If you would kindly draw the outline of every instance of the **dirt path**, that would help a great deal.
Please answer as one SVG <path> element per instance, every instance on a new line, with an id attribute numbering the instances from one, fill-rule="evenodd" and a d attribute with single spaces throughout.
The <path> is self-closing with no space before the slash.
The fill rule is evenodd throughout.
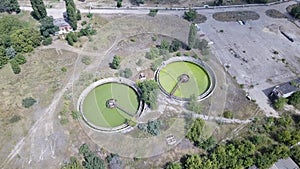
<path id="1" fill-rule="evenodd" d="M 0 166 L 0 168 L 9 168 L 9 164 L 12 160 L 14 158 L 19 154 L 24 147 L 25 144 L 30 144 L 30 155 L 25 158 L 29 158 L 27 164 L 22 165 L 30 165 L 33 160 L 38 161 L 36 162 L 43 160 L 47 154 L 51 156 L 54 160 L 55 156 L 55 148 L 54 150 L 56 140 L 49 140 L 49 138 L 53 133 L 55 113 L 56 110 L 64 93 L 70 89 L 73 91 L 73 87 L 74 81 L 80 78 L 80 73 L 75 72 L 77 68 L 76 66 L 80 60 L 80 56 L 84 55 L 93 56 L 98 56 L 93 62 L 92 64 L 88 66 L 85 70 L 90 70 L 95 69 L 102 60 L 106 54 L 110 52 L 111 50 L 117 43 L 120 39 L 117 37 L 112 46 L 101 54 L 99 53 L 86 52 L 81 49 L 71 47 L 60 41 L 57 41 L 52 45 L 48 47 L 42 47 L 42 49 L 58 48 L 64 50 L 70 51 L 78 53 L 77 58 L 75 62 L 73 70 L 73 74 L 63 88 L 63 89 L 56 93 L 49 106 L 45 109 L 37 113 L 42 115 L 33 125 L 28 132 L 28 134 L 19 141 L 18 141 L 16 145 L 4 161 Z M 76 101 L 73 102 L 76 103 Z"/>

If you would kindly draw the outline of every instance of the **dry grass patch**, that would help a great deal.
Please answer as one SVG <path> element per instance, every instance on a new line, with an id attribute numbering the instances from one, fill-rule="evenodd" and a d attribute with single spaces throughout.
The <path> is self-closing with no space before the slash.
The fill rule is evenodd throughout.
<path id="1" fill-rule="evenodd" d="M 229 11 L 227 12 L 218 12 L 213 14 L 213 18 L 218 21 L 227 22 L 233 22 L 239 20 L 246 20 L 244 21 L 251 20 L 258 20 L 260 16 L 256 12 L 252 11 Z"/>

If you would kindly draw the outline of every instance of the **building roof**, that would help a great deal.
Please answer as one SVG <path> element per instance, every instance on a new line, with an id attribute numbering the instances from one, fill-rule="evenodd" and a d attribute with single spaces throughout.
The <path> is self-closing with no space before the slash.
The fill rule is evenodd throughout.
<path id="1" fill-rule="evenodd" d="M 279 90 L 281 94 L 286 94 L 300 90 L 300 78 L 293 80 L 289 82 L 284 83 L 278 86 L 280 87 L 277 88 L 278 92 Z"/>
<path id="2" fill-rule="evenodd" d="M 66 22 L 64 18 L 57 18 L 53 20 L 53 24 L 56 26 L 61 27 L 70 26 L 70 24 Z"/>
<path id="3" fill-rule="evenodd" d="M 280 159 L 269 169 L 299 169 L 298 165 L 289 157 L 285 159 Z"/>

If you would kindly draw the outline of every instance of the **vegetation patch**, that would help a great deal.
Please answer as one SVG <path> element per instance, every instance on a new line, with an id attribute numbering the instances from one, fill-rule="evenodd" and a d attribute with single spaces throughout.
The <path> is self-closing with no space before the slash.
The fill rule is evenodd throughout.
<path id="1" fill-rule="evenodd" d="M 35 99 L 31 97 L 28 97 L 22 100 L 22 106 L 26 108 L 28 108 L 32 106 L 36 103 L 36 100 Z"/>
<path id="2" fill-rule="evenodd" d="M 213 18 L 218 21 L 227 22 L 234 22 L 238 20 L 245 20 L 243 21 L 252 20 L 258 20 L 260 16 L 256 12 L 252 11 L 229 11 L 227 12 L 218 12 L 213 14 Z"/>
<path id="3" fill-rule="evenodd" d="M 271 17 L 272 18 L 287 18 L 287 16 L 286 16 L 282 13 L 279 11 L 275 9 L 270 9 L 265 12 L 267 16 Z"/>

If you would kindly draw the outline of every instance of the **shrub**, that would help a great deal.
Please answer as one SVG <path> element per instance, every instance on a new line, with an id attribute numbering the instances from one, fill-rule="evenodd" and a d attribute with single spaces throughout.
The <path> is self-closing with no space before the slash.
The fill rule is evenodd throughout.
<path id="1" fill-rule="evenodd" d="M 181 42 L 179 40 L 175 39 L 171 42 L 171 44 L 169 48 L 169 52 L 174 52 L 178 51 L 181 45 Z"/>
<path id="2" fill-rule="evenodd" d="M 121 57 L 117 55 L 116 54 L 113 58 L 113 60 L 111 64 L 110 63 L 111 67 L 111 68 L 115 69 L 119 69 L 120 67 Z"/>
<path id="3" fill-rule="evenodd" d="M 62 67 L 61 70 L 63 72 L 67 72 L 67 68 L 66 67 Z"/>
<path id="4" fill-rule="evenodd" d="M 91 59 L 88 57 L 83 57 L 81 60 L 81 62 L 85 64 L 86 65 L 92 64 L 91 63 Z"/>
<path id="5" fill-rule="evenodd" d="M 298 5 L 292 8 L 290 12 L 291 15 L 298 19 L 300 19 L 300 4 L 298 4 Z"/>
<path id="6" fill-rule="evenodd" d="M 83 26 L 87 24 L 87 21 L 82 21 L 81 24 Z"/>
<path id="7" fill-rule="evenodd" d="M 14 115 L 9 121 L 10 123 L 14 123 L 19 121 L 20 119 L 21 121 L 21 117 L 17 115 Z"/>
<path id="8" fill-rule="evenodd" d="M 26 108 L 28 108 L 32 106 L 36 103 L 36 100 L 35 99 L 31 97 L 28 97 L 22 100 L 22 106 Z"/>
<path id="9" fill-rule="evenodd" d="M 155 17 L 158 11 L 158 9 L 150 9 L 150 11 L 148 15 L 152 17 Z"/>
<path id="10" fill-rule="evenodd" d="M 13 59 L 20 65 L 25 64 L 27 61 L 24 55 L 20 54 L 17 54 L 15 58 Z"/>
<path id="11" fill-rule="evenodd" d="M 223 117 L 228 118 L 233 118 L 233 112 L 229 111 L 225 111 L 223 114 Z"/>
<path id="12" fill-rule="evenodd" d="M 150 68 L 153 72 L 154 71 L 160 66 L 163 61 L 160 57 L 159 59 L 158 59 L 151 63 Z"/>
<path id="13" fill-rule="evenodd" d="M 120 75 L 121 77 L 130 78 L 132 76 L 132 72 L 130 68 L 125 68 L 124 70 L 120 71 Z"/>
<path id="14" fill-rule="evenodd" d="M 136 63 L 137 66 L 142 66 L 143 62 L 142 58 L 141 60 L 140 58 Z"/>
<path id="15" fill-rule="evenodd" d="M 46 38 L 42 41 L 42 43 L 45 47 L 46 46 L 52 44 L 52 38 L 50 37 Z"/>
<path id="16" fill-rule="evenodd" d="M 189 21 L 194 21 L 195 20 L 197 16 L 197 12 L 194 10 L 190 8 L 189 11 L 185 12 L 184 13 L 183 18 Z"/>
<path id="17" fill-rule="evenodd" d="M 181 52 L 177 52 L 176 55 L 177 56 L 181 56 L 182 55 Z"/>
<path id="18" fill-rule="evenodd" d="M 159 55 L 159 49 L 155 47 L 156 48 L 152 48 L 151 47 L 150 52 L 146 52 L 145 57 L 148 59 L 152 59 L 150 60 L 157 58 Z"/>
<path id="19" fill-rule="evenodd" d="M 153 109 L 157 107 L 157 100 L 158 90 L 159 88 L 157 83 L 153 80 L 148 80 L 141 82 L 137 84 L 138 86 L 141 90 L 141 95 L 140 99 L 144 101 L 151 109 Z"/>
<path id="20" fill-rule="evenodd" d="M 294 93 L 289 97 L 288 102 L 288 103 L 293 105 L 295 108 L 300 109 L 300 91 L 298 91 Z"/>
<path id="21" fill-rule="evenodd" d="M 10 61 L 11 67 L 14 73 L 15 74 L 19 74 L 21 71 L 21 69 L 19 65 L 16 61 L 16 59 L 15 61 L 14 59 Z"/>
<path id="22" fill-rule="evenodd" d="M 92 13 L 88 13 L 87 16 L 87 17 L 91 19 L 93 16 L 93 14 Z"/>
<path id="23" fill-rule="evenodd" d="M 278 98 L 280 99 L 276 99 L 273 104 L 275 109 L 279 110 L 283 109 L 284 105 L 287 103 L 288 99 L 284 98 Z"/>
<path id="24" fill-rule="evenodd" d="M 122 6 L 122 1 L 118 0 L 117 3 L 117 8 L 123 7 Z"/>

